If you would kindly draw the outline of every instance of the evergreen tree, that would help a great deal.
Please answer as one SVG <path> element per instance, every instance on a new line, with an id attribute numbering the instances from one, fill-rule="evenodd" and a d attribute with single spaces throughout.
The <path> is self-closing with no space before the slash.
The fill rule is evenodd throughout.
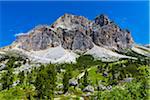
<path id="1" fill-rule="evenodd" d="M 33 71 L 30 72 L 27 72 L 27 83 L 29 83 L 29 85 L 32 84 L 33 80 L 33 75 L 32 77 L 33 73 L 32 75 Z"/>
<path id="2" fill-rule="evenodd" d="M 18 75 L 19 81 L 20 79 L 20 84 L 23 84 L 25 79 L 25 72 L 23 71 L 19 73 Z"/>
<path id="3" fill-rule="evenodd" d="M 85 73 L 83 77 L 83 85 L 86 87 L 88 84 L 88 72 L 89 71 L 85 70 Z"/>
<path id="4" fill-rule="evenodd" d="M 69 81 L 72 77 L 71 71 L 72 73 L 72 66 L 68 65 L 66 67 L 66 73 L 65 71 L 63 79 L 63 84 L 64 88 L 63 89 L 65 94 L 68 90 L 69 86 Z"/>
<path id="5" fill-rule="evenodd" d="M 38 75 L 37 73 L 37 75 L 34 85 L 36 89 L 37 93 L 37 96 L 41 99 L 42 99 L 44 95 L 43 91 L 44 91 L 43 87 L 44 83 L 44 81 L 43 77 L 44 79 L 43 74 L 44 74 L 43 71 L 40 71 Z"/>
<path id="6" fill-rule="evenodd" d="M 69 77 L 67 72 L 65 72 L 63 80 L 63 84 L 64 88 L 63 89 L 65 94 L 68 90 L 69 86 Z"/>
<path id="7" fill-rule="evenodd" d="M 49 64 L 47 68 L 48 79 L 46 80 L 46 84 L 48 83 L 48 85 L 46 85 L 46 86 L 47 96 L 49 99 L 53 99 L 54 95 L 54 93 L 56 86 L 56 79 L 57 81 L 56 74 L 57 76 L 56 68 L 53 64 Z"/>
<path id="8" fill-rule="evenodd" d="M 3 89 L 8 89 L 12 86 L 14 77 L 13 70 L 12 68 L 7 67 L 8 71 L 7 69 L 7 72 L 3 72 L 5 73 L 3 74 L 1 79 L 2 89 L 5 90 Z"/>
<path id="9" fill-rule="evenodd" d="M 54 65 L 51 64 L 47 66 L 42 68 L 42 70 L 40 70 L 38 75 L 37 76 L 34 84 L 36 88 L 38 97 L 42 99 L 53 99 L 54 95 L 54 91 L 56 87 L 56 82 L 55 84 L 56 80 L 56 75 L 57 73 Z"/>

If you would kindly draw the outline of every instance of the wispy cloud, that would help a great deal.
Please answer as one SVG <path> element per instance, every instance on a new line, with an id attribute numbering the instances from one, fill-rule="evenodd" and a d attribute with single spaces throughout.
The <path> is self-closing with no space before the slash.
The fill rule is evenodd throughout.
<path id="1" fill-rule="evenodd" d="M 25 35 L 29 34 L 27 33 L 18 33 L 14 35 L 15 37 Z"/>

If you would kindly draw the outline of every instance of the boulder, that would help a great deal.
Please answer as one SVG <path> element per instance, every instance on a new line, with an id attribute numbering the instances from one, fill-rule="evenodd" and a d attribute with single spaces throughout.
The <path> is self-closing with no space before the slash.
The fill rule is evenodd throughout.
<path id="1" fill-rule="evenodd" d="M 92 92 L 93 94 L 94 90 L 94 87 L 90 85 L 89 85 L 83 89 L 83 92 Z"/>
<path id="2" fill-rule="evenodd" d="M 100 90 L 106 90 L 107 89 L 106 86 L 105 86 L 101 84 L 99 84 L 98 87 Z"/>
<path id="3" fill-rule="evenodd" d="M 103 74 L 104 77 L 107 77 L 108 75 L 107 71 L 106 73 L 105 71 Z"/>
<path id="4" fill-rule="evenodd" d="M 1 63 L 0 66 L 0 70 L 4 69 L 6 66 L 5 64 Z"/>
<path id="5" fill-rule="evenodd" d="M 108 89 L 106 90 L 111 90 L 112 88 L 112 86 L 110 85 L 106 87 Z"/>
<path id="6" fill-rule="evenodd" d="M 69 85 L 72 86 L 77 86 L 78 85 L 78 81 L 74 79 L 70 79 L 72 80 L 69 80 Z"/>

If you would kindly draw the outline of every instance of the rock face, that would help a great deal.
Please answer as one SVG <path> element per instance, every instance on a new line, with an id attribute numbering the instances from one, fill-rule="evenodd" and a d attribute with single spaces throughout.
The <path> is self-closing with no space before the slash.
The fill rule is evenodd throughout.
<path id="1" fill-rule="evenodd" d="M 39 26 L 28 32 L 28 34 L 24 35 L 18 36 L 16 42 L 18 47 L 23 49 L 26 50 L 30 50 L 37 51 L 46 49 L 50 47 L 55 47 L 60 45 L 65 49 L 76 51 L 86 51 L 94 47 L 94 44 L 98 45 L 96 46 L 101 46 L 112 49 L 119 50 L 123 49 L 128 48 L 133 44 L 133 40 L 131 36 L 131 34 L 128 30 L 124 30 L 122 29 L 118 26 L 105 15 L 101 15 L 96 17 L 93 22 L 91 21 L 86 18 L 82 16 L 78 16 L 69 14 L 65 14 L 59 18 L 50 26 L 42 25 L 44 26 Z"/>
<path id="2" fill-rule="evenodd" d="M 123 30 L 117 25 L 113 22 L 109 20 L 107 16 L 103 15 L 101 15 L 95 18 L 95 23 L 93 24 L 97 24 L 93 27 L 95 28 L 96 26 L 96 28 L 93 33 L 93 41 L 96 45 L 100 46 L 104 46 L 110 48 L 112 48 L 116 50 L 118 49 L 129 48 L 133 43 L 132 36 L 131 38 L 131 33 L 127 30 Z M 101 27 L 98 27 L 99 26 Z"/>
<path id="3" fill-rule="evenodd" d="M 50 28 L 46 26 L 39 26 L 33 30 L 29 35 L 23 35 L 18 37 L 17 42 L 18 42 L 22 45 L 19 45 L 19 49 L 20 48 L 27 50 L 41 50 L 45 49 L 49 47 L 55 47 L 59 45 L 60 43 L 60 41 L 58 37 L 54 31 Z"/>
<path id="4" fill-rule="evenodd" d="M 107 16 L 102 14 L 102 15 L 96 17 L 94 21 L 95 21 L 96 24 L 102 26 L 110 24 L 110 21 Z"/>

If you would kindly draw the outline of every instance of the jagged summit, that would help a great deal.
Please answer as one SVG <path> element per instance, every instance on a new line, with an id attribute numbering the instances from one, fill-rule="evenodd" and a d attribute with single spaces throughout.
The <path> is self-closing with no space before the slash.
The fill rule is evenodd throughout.
<path id="1" fill-rule="evenodd" d="M 64 29 L 73 30 L 71 29 L 76 30 L 78 29 L 78 30 L 83 28 L 88 27 L 91 22 L 92 21 L 90 21 L 86 18 L 82 16 L 80 16 L 69 14 L 64 14 L 64 15 L 58 18 L 51 26 L 53 28 L 58 28 L 59 27 Z"/>
<path id="2" fill-rule="evenodd" d="M 103 14 L 99 15 L 94 19 L 94 20 L 96 24 L 102 26 L 110 24 L 111 21 L 110 20 L 107 15 Z"/>
<path id="3" fill-rule="evenodd" d="M 108 48 L 112 49 L 119 50 L 126 48 L 128 48 L 132 45 L 133 41 L 130 32 L 122 29 L 117 25 L 113 22 L 111 22 L 107 16 L 103 14 L 98 16 L 93 20 L 95 21 L 91 21 L 86 18 L 82 16 L 78 16 L 70 14 L 64 14 L 64 15 L 60 17 L 51 25 L 50 26 L 46 25 L 36 27 L 28 34 L 24 36 L 19 36 L 17 39 L 18 47 L 27 50 L 36 50 L 34 51 L 42 50 L 46 49 L 50 47 L 55 47 L 60 45 L 65 49 L 76 51 L 82 51 L 84 52 L 92 48 L 93 48 L 94 44 Z"/>

